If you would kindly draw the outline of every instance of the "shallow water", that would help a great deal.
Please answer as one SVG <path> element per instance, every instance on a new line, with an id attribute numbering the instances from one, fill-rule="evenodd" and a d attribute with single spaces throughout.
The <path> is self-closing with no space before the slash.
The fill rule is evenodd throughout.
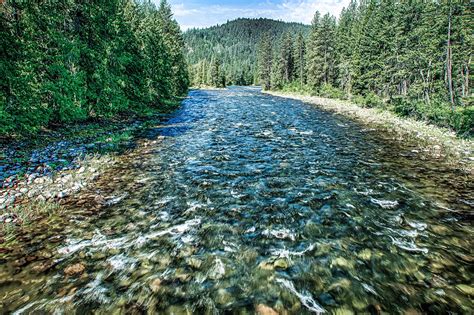
<path id="1" fill-rule="evenodd" d="M 192 91 L 182 107 L 163 125 L 149 131 L 148 138 L 164 136 L 163 140 L 123 161 L 103 186 L 93 188 L 109 195 L 109 206 L 97 215 L 90 215 L 83 206 L 71 205 L 67 221 L 24 234 L 22 247 L 7 255 L 0 268 L 0 312 L 117 313 L 251 313 L 261 304 L 294 314 L 346 311 L 378 313 L 428 312 L 433 313 L 469 313 L 473 307 L 473 235 L 472 218 L 474 185 L 470 177 L 447 167 L 443 163 L 424 159 L 411 144 L 401 145 L 391 139 L 391 135 L 368 129 L 347 119 L 297 101 L 264 95 L 252 88 L 232 88 L 224 91 Z M 65 268 L 81 263 L 86 271 L 67 276 Z"/>

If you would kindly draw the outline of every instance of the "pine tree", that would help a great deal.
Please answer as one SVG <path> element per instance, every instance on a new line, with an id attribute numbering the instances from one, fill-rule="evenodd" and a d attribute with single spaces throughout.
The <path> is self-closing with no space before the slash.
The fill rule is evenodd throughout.
<path id="1" fill-rule="evenodd" d="M 309 85 L 313 90 L 317 90 L 321 84 L 322 78 L 322 65 L 323 61 L 321 58 L 319 48 L 319 43 L 320 25 L 321 19 L 319 11 L 317 11 L 314 16 L 312 21 L 311 30 L 308 41 L 307 48 L 307 59 L 306 63 L 307 69 L 307 80 Z"/>
<path id="2" fill-rule="evenodd" d="M 294 74 L 294 70 L 295 66 L 294 63 L 293 41 L 290 33 L 286 33 L 282 40 L 280 51 L 279 66 L 280 64 L 280 73 L 283 84 L 287 84 L 293 80 Z"/>
<path id="3" fill-rule="evenodd" d="M 271 38 L 269 34 L 264 34 L 259 45 L 258 54 L 258 65 L 260 82 L 264 90 L 269 90 L 271 87 L 271 78 L 273 63 L 273 51 L 271 42 Z"/>
<path id="4" fill-rule="evenodd" d="M 166 46 L 167 46 L 171 62 L 173 83 L 172 82 L 173 93 L 174 95 L 181 96 L 186 94 L 189 83 L 189 79 L 187 71 L 187 64 L 183 53 L 185 44 L 179 25 L 173 18 L 171 7 L 166 0 L 161 0 L 158 12 L 160 26 Z"/>
<path id="5" fill-rule="evenodd" d="M 302 87 L 306 82 L 306 59 L 305 61 L 306 53 L 306 47 L 305 40 L 302 34 L 300 33 L 299 33 L 296 40 L 294 52 L 295 68 L 295 79 Z"/>

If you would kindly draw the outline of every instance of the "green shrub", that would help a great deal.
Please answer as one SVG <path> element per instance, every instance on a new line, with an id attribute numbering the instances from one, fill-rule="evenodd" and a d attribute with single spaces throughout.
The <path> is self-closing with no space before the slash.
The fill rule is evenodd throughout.
<path id="1" fill-rule="evenodd" d="M 283 86 L 281 89 L 281 91 L 286 92 L 303 94 L 308 95 L 312 95 L 313 93 L 312 89 L 307 85 L 305 84 L 302 85 L 301 83 L 297 82 L 293 82 Z"/>
<path id="2" fill-rule="evenodd" d="M 325 97 L 337 99 L 347 99 L 347 98 L 344 92 L 341 90 L 329 84 L 325 84 L 321 87 L 320 92 L 320 96 Z"/>
<path id="3" fill-rule="evenodd" d="M 435 98 L 430 103 L 420 100 L 413 100 L 408 98 L 398 97 L 391 100 L 392 110 L 399 115 L 413 117 L 420 120 L 424 120 L 435 125 L 452 129 L 460 135 L 467 136 L 472 136 L 474 127 L 474 106 L 456 106 L 453 111 L 451 104 Z"/>
<path id="4" fill-rule="evenodd" d="M 359 105 L 364 106 L 365 104 L 365 100 L 363 96 L 359 95 L 353 95 L 350 100 L 354 103 Z"/>
<path id="5" fill-rule="evenodd" d="M 381 107 L 384 103 L 382 99 L 383 98 L 381 98 L 373 92 L 369 92 L 364 98 L 363 105 L 370 108 L 377 107 Z"/>
<path id="6" fill-rule="evenodd" d="M 474 106 L 469 106 L 467 107 L 457 107 L 451 116 L 450 121 L 450 126 L 460 135 L 467 137 L 474 137 Z"/>

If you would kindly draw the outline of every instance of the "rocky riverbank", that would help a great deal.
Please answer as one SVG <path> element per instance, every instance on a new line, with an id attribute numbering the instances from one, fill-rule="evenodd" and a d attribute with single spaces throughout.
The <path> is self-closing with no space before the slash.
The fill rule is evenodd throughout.
<path id="1" fill-rule="evenodd" d="M 454 165 L 469 173 L 474 174 L 474 141 L 458 138 L 455 133 L 447 129 L 427 124 L 427 123 L 409 118 L 401 118 L 388 111 L 374 108 L 364 108 L 351 102 L 314 96 L 310 96 L 293 93 L 269 91 L 265 91 L 264 93 L 280 97 L 294 99 L 315 105 L 326 110 L 347 116 L 371 128 L 380 128 L 393 133 L 394 140 L 401 141 L 413 141 L 419 147 L 420 153 L 429 156 L 430 158 L 443 159 L 450 164 Z"/>
<path id="2" fill-rule="evenodd" d="M 86 124 L 46 133 L 32 139 L 20 140 L 2 144 L 0 155 L 0 239 L 20 227 L 27 225 L 41 217 L 55 215 L 62 211 L 62 206 L 69 197 L 73 197 L 81 191 L 87 188 L 93 187 L 99 176 L 117 164 L 120 155 L 127 151 L 138 147 L 151 140 L 143 139 L 144 132 L 155 125 L 163 118 L 159 113 L 148 120 L 124 120 L 114 122 L 110 121 L 106 124 Z"/>

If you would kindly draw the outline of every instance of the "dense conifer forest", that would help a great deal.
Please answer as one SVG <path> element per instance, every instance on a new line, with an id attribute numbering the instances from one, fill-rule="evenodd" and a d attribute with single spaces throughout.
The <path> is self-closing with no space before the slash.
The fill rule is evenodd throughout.
<path id="1" fill-rule="evenodd" d="M 188 31 L 185 36 L 193 86 L 205 85 L 222 86 L 226 84 L 257 84 L 268 90 L 280 90 L 300 92 L 332 98 L 349 99 L 363 106 L 389 109 L 403 116 L 411 116 L 453 129 L 463 136 L 473 135 L 474 111 L 470 66 L 472 62 L 474 13 L 472 3 L 467 2 L 425 1 L 405 2 L 393 1 L 352 1 L 337 18 L 329 14 L 322 15 L 316 11 L 309 33 L 305 26 L 261 19 L 257 20 L 241 19 L 208 29 Z"/>
<path id="2" fill-rule="evenodd" d="M 187 68 L 183 53 L 184 43 L 179 25 L 173 18 L 170 5 L 164 0 L 158 7 L 146 1 L 125 0 L 91 1 L 68 0 L 64 1 L 27 1 L 9 0 L 0 2 L 1 25 L 0 62 L 0 135 L 23 134 L 35 133 L 43 127 L 53 124 L 61 124 L 101 117 L 109 117 L 122 113 L 139 113 L 160 107 L 187 93 L 188 83 Z"/>
<path id="3" fill-rule="evenodd" d="M 203 86 L 209 86 L 222 87 L 228 85 L 249 85 L 258 84 L 257 57 L 258 44 L 263 36 L 267 34 L 277 41 L 273 43 L 276 48 L 279 41 L 286 33 L 308 35 L 310 30 L 309 26 L 297 23 L 287 23 L 264 18 L 254 19 L 241 18 L 224 24 L 204 29 L 196 29 L 188 30 L 184 35 L 186 43 L 186 54 L 190 69 L 191 84 L 196 87 Z"/>

